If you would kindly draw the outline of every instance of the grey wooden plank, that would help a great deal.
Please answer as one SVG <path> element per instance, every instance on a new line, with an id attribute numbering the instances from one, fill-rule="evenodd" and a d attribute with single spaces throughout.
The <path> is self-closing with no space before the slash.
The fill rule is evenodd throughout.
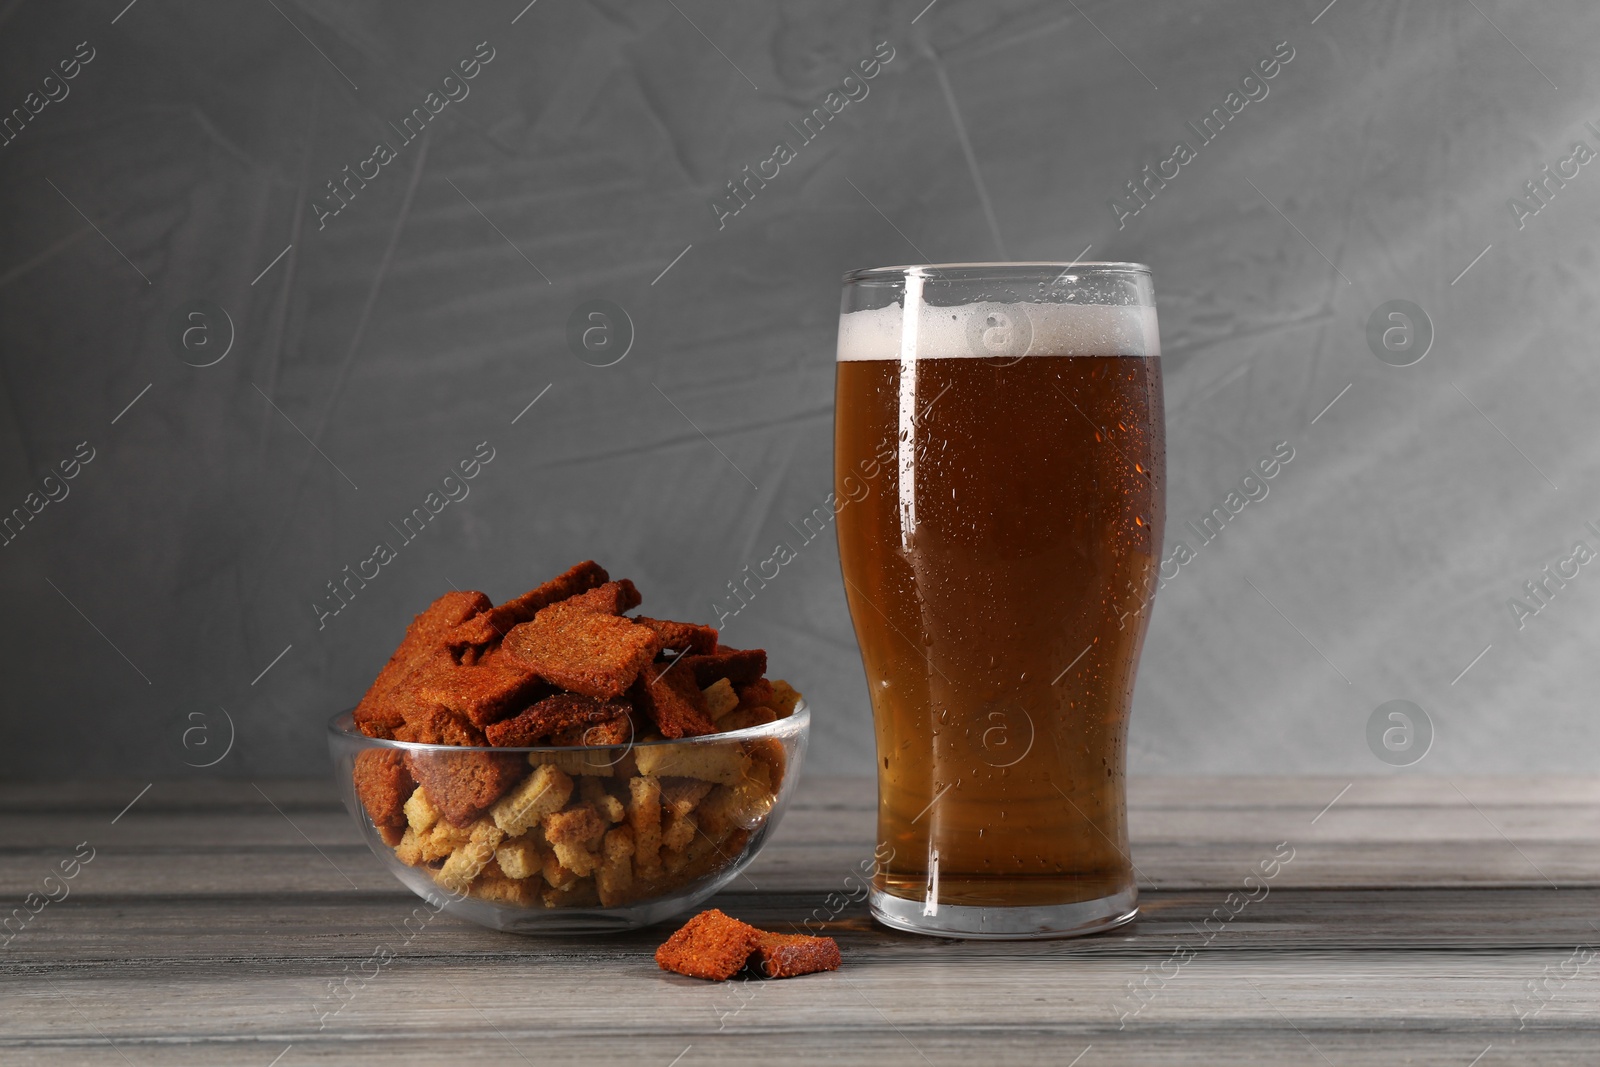
<path id="1" fill-rule="evenodd" d="M 45 910 L 6 950 L 11 967 L 31 972 L 99 970 L 181 974 L 215 964 L 255 972 L 294 960 L 363 960 L 376 948 L 404 936 L 399 927 L 420 903 L 402 894 L 307 893 L 288 897 L 270 894 L 198 898 L 113 898 L 80 904 L 71 900 Z M 1299 890 L 1278 888 L 1222 923 L 1225 932 L 1210 940 L 1206 952 L 1378 952 L 1403 949 L 1496 952 L 1567 949 L 1600 936 L 1592 924 L 1600 909 L 1600 889 Z M 1106 935 L 1065 941 L 969 942 L 904 935 L 872 924 L 863 905 L 832 902 L 824 892 L 723 892 L 710 903 L 749 921 L 784 930 L 810 919 L 848 950 L 894 953 L 899 959 L 950 958 L 991 960 L 1114 957 L 1152 961 L 1203 939 L 1198 930 L 1226 904 L 1226 891 L 1146 892 L 1138 921 Z M 652 951 L 673 925 L 604 937 L 525 937 L 492 931 L 443 915 L 407 946 L 406 956 L 520 957 L 545 954 L 560 959 L 618 960 Z"/>
<path id="2" fill-rule="evenodd" d="M 67 811 L 96 815 L 103 813 L 108 821 L 138 796 L 132 811 L 214 810 L 262 805 L 261 790 L 282 805 L 338 807 L 339 803 L 330 768 L 318 766 L 315 773 L 299 778 L 263 778 L 256 781 L 196 777 L 158 780 L 127 778 L 14 780 L 0 783 L 0 811 L 30 814 Z"/>
<path id="3" fill-rule="evenodd" d="M 25 1067 L 168 1065 L 172 1067 L 211 1067 L 218 1064 L 263 1067 L 288 1050 L 276 1067 L 381 1063 L 401 1067 L 436 1067 L 440 1064 L 534 1064 L 538 1067 L 593 1067 L 604 1064 L 668 1066 L 681 1055 L 678 1067 L 775 1063 L 823 1063 L 872 1067 L 904 1063 L 957 1067 L 975 1063 L 1062 1067 L 1088 1048 L 1078 1067 L 1167 1067 L 1199 1063 L 1273 1067 L 1290 1065 L 1354 1067 L 1465 1067 L 1488 1048 L 1482 1067 L 1524 1063 L 1564 1067 L 1593 1067 L 1595 1034 L 1548 1030 L 1511 1034 L 1485 1029 L 1411 1029 L 1372 1036 L 1322 1031 L 1300 1034 L 1281 1020 L 1275 1029 L 1231 1026 L 1153 1030 L 1138 1034 L 1067 1025 L 1022 1027 L 927 1027 L 898 1032 L 891 1028 L 839 1032 L 813 1027 L 693 1035 L 638 1033 L 625 1038 L 544 1034 L 505 1038 L 486 1027 L 474 1033 L 436 1037 L 376 1035 L 358 1042 L 338 1036 L 246 1037 L 178 1043 L 117 1039 L 115 1047 L 98 1037 L 4 1046 L 7 1063 Z"/>
<path id="4" fill-rule="evenodd" d="M 712 986 L 660 973 L 650 956 L 666 929 L 589 939 L 518 938 L 442 917 L 408 943 L 397 926 L 417 902 L 379 866 L 328 789 L 272 782 L 294 824 L 235 786 L 167 793 L 168 803 L 136 808 L 112 827 L 82 793 L 10 795 L 32 811 L 0 820 L 0 891 L 17 893 L 79 826 L 101 825 L 104 843 L 67 900 L 49 906 L 6 949 L 0 979 L 0 1057 L 7 1062 L 266 1062 L 292 1044 L 294 1062 L 523 1062 L 628 1062 L 694 1047 L 694 1062 L 752 1058 L 864 1060 L 1064 1062 L 1092 1043 L 1096 1062 L 1215 1062 L 1466 1063 L 1493 1043 L 1500 1061 L 1579 1062 L 1600 1043 L 1600 1004 L 1590 990 L 1594 965 L 1562 985 L 1521 1032 L 1515 1009 L 1528 984 L 1570 967 L 1575 947 L 1600 941 L 1592 808 L 1578 784 L 1523 805 L 1515 792 L 1459 782 L 1480 813 L 1445 781 L 1322 812 L 1303 783 L 1194 783 L 1193 804 L 1178 789 L 1134 812 L 1134 855 L 1148 886 L 1137 923 L 1106 935 L 1077 941 L 989 943 L 920 938 L 874 926 L 860 903 L 833 910 L 826 896 L 871 848 L 873 820 L 871 787 L 816 780 L 799 798 L 745 882 L 714 902 L 740 917 L 778 929 L 818 911 L 847 956 L 843 972 L 791 982 Z M 1119 1030 L 1117 1021 L 1139 1003 L 1126 986 L 1172 966 L 1174 949 L 1201 944 L 1196 930 L 1288 829 L 1295 860 Z M 398 956 L 321 1030 L 313 1006 L 332 1007 L 326 983 L 354 973 L 382 945 Z M 1535 867 L 1564 884 L 1550 888 Z"/>
<path id="5" fill-rule="evenodd" d="M 814 1030 L 823 1041 L 892 1031 L 933 1042 L 956 1032 L 1076 1032 L 1086 1038 L 1298 1029 L 1319 1046 L 1322 1038 L 1365 1038 L 1362 1045 L 1382 1048 L 1391 1037 L 1417 1032 L 1480 1036 L 1482 1046 L 1519 1033 L 1516 1009 L 1525 976 L 1536 976 L 1560 954 L 1532 951 L 1495 955 L 1409 951 L 1377 960 L 1349 953 L 1204 955 L 1133 1013 L 1125 984 L 1140 973 L 1131 961 L 1107 958 L 1006 957 L 980 947 L 906 960 L 890 946 L 878 952 L 856 952 L 848 970 L 791 981 L 716 984 L 662 974 L 644 953 L 599 964 L 521 956 L 482 960 L 425 960 L 396 965 L 356 990 L 337 1014 L 328 1015 L 320 975 L 283 969 L 271 975 L 156 975 L 137 982 L 91 972 L 32 981 L 6 996 L 9 1021 L 0 1048 L 37 1045 L 72 1037 L 151 1045 L 250 1039 L 288 1043 L 337 1037 L 350 1044 L 403 1037 L 456 1039 L 465 1045 L 503 1035 L 514 1043 L 585 1040 L 599 1056 L 631 1048 L 636 1038 L 671 1034 L 684 1044 L 721 1033 L 754 1036 Z M 1574 990 L 1556 997 L 1521 1033 L 1569 1030 L 1600 1040 L 1600 1007 L 1592 996 Z"/>

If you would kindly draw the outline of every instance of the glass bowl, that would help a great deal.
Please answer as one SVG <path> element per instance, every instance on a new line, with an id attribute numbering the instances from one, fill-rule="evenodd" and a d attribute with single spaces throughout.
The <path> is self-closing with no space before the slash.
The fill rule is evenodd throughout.
<path id="1" fill-rule="evenodd" d="M 706 736 L 608 746 L 472 747 L 410 743 L 368 737 L 355 729 L 350 711 L 329 722 L 329 745 L 340 795 L 374 853 L 392 874 L 435 908 L 490 928 L 529 935 L 624 931 L 669 919 L 694 909 L 747 868 L 780 819 L 801 768 L 809 731 L 809 709 L 802 699 L 790 715 L 762 725 Z M 364 794 L 390 813 L 382 827 L 375 823 Z M 402 796 L 404 827 L 393 813 Z"/>

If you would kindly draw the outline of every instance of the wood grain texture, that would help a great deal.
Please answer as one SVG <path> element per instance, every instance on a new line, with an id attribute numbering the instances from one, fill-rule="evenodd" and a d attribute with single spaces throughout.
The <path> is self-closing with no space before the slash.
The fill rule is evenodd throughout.
<path id="1" fill-rule="evenodd" d="M 113 825 L 110 819 L 144 783 L 48 784 L 0 787 L 0 895 L 18 901 L 81 840 L 97 849 L 65 900 L 47 906 L 5 950 L 0 1000 L 0 1060 L 8 1064 L 208 1064 L 389 1063 L 684 1064 L 747 1062 L 948 1063 L 1132 1064 L 1235 1063 L 1431 1064 L 1508 1063 L 1591 1063 L 1600 1043 L 1599 965 L 1574 963 L 1574 950 L 1600 942 L 1600 783 L 1586 779 L 1192 779 L 1135 780 L 1129 794 L 1142 895 L 1140 920 L 1112 934 L 1072 941 L 985 943 L 913 937 L 875 926 L 858 903 L 842 908 L 825 924 L 845 952 L 842 971 L 788 982 L 707 984 L 660 973 L 650 956 L 666 929 L 586 939 L 518 938 L 441 916 L 405 944 L 397 926 L 416 902 L 369 854 L 328 786 L 320 782 L 158 783 Z M 873 786 L 863 779 L 807 780 L 771 843 L 718 907 L 780 930 L 821 909 L 873 842 Z M 1265 897 L 1246 906 L 1205 944 L 1197 931 L 1250 870 L 1284 840 L 1296 851 Z M 399 955 L 332 1016 L 326 987 L 384 946 Z M 1174 965 L 1176 945 L 1196 953 Z"/>

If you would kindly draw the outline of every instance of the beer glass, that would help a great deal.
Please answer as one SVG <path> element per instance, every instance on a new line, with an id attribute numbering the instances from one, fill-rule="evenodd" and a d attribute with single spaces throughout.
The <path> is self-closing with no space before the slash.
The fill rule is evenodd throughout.
<path id="1" fill-rule="evenodd" d="M 877 744 L 879 862 L 871 895 L 873 914 L 889 926 L 925 934 L 983 938 L 1052 937 L 1094 932 L 1130 920 L 1137 909 L 1125 814 L 1125 746 L 1135 672 L 1150 613 L 1163 537 L 1165 456 L 1158 331 L 1150 270 L 1132 263 L 999 263 L 861 269 L 845 276 L 837 352 L 835 470 L 838 542 L 848 601 L 870 689 Z"/>

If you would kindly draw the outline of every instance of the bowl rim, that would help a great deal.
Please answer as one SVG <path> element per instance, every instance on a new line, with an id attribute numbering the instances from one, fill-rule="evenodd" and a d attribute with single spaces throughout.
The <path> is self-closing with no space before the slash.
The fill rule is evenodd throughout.
<path id="1" fill-rule="evenodd" d="M 790 714 L 772 722 L 734 730 L 674 739 L 639 741 L 632 738 L 625 742 L 605 745 L 470 746 L 400 741 L 369 736 L 354 728 L 352 707 L 335 714 L 326 723 L 330 735 L 374 747 L 392 748 L 403 751 L 434 752 L 537 753 L 543 754 L 604 751 L 665 746 L 687 746 L 805 734 L 810 726 L 810 709 L 807 701 L 801 696 Z"/>

